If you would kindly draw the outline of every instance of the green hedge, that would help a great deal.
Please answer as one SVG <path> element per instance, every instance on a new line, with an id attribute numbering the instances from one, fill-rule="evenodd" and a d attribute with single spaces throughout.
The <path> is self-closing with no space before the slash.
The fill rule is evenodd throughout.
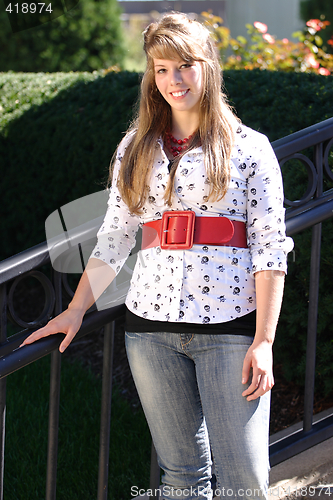
<path id="1" fill-rule="evenodd" d="M 2 212 L 2 235 L 1 258 L 7 257 L 40 242 L 45 240 L 44 221 L 49 214 L 64 204 L 103 188 L 111 155 L 126 127 L 131 114 L 132 105 L 136 98 L 138 86 L 138 75 L 131 73 L 118 74 L 112 73 L 103 78 L 97 73 L 22 74 L 8 73 L 0 74 L 0 85 L 2 92 L 1 104 L 4 113 L 0 125 L 1 140 L 0 153 L 3 162 L 1 188 Z"/>
<path id="2" fill-rule="evenodd" d="M 139 75 L 135 73 L 62 73 L 48 74 L 0 73 L 0 137 L 2 222 L 0 258 L 5 258 L 45 240 L 44 222 L 49 214 L 64 204 L 101 189 L 107 177 L 109 161 L 131 118 L 138 91 Z M 225 71 L 225 84 L 231 103 L 244 123 L 266 134 L 272 141 L 333 116 L 333 91 L 332 78 L 311 74 L 258 71 Z M 299 383 L 303 383 L 309 278 L 310 230 L 295 237 L 295 262 L 290 262 L 284 303 L 276 345 L 277 359 L 281 361 L 289 378 L 297 377 Z M 333 300 L 330 257 L 333 244 L 332 220 L 324 224 L 319 327 L 318 332 L 317 382 L 327 392 L 333 391 L 333 377 L 332 306 Z M 284 177 L 286 194 L 294 199 L 303 192 L 307 177 L 301 172 L 288 171 Z M 332 187 L 327 182 L 325 188 Z"/>

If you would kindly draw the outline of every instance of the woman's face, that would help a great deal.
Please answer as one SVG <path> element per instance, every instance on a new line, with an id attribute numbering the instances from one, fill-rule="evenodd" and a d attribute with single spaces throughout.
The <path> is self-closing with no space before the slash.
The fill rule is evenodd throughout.
<path id="1" fill-rule="evenodd" d="M 202 67 L 200 63 L 196 61 L 189 63 L 182 60 L 154 59 L 155 82 L 157 87 L 161 94 L 171 107 L 173 114 L 188 112 L 193 113 L 199 113 L 200 104 L 203 88 Z"/>

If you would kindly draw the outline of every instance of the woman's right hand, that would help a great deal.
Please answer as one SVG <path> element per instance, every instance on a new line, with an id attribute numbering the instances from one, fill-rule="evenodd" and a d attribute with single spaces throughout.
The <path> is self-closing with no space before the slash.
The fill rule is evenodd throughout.
<path id="1" fill-rule="evenodd" d="M 25 345 L 30 344 L 41 338 L 59 333 L 63 333 L 66 335 L 59 347 L 59 352 L 64 352 L 64 351 L 72 341 L 81 326 L 84 314 L 81 309 L 69 308 L 48 322 L 47 325 L 37 330 L 27 338 L 25 340 L 20 346 L 21 347 Z"/>
<path id="2" fill-rule="evenodd" d="M 81 326 L 85 312 L 90 308 L 101 294 L 109 285 L 116 276 L 115 272 L 103 261 L 94 258 L 90 258 L 78 285 L 77 289 L 72 300 L 67 309 L 58 316 L 54 318 L 44 327 L 36 331 L 23 342 L 20 347 L 32 343 L 41 338 L 59 333 L 63 333 L 66 335 L 59 347 L 59 351 L 63 352 L 72 341 Z"/>

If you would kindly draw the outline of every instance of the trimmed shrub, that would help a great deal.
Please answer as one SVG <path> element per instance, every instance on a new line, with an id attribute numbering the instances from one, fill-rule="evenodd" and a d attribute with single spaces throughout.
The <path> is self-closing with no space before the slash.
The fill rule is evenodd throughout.
<path id="1" fill-rule="evenodd" d="M 288 73 L 257 70 L 248 71 L 230 70 L 223 73 L 228 96 L 238 115 L 245 124 L 265 134 L 273 141 L 333 116 L 333 109 L 328 103 L 333 103 L 333 78 L 312 74 Z"/>
<path id="2" fill-rule="evenodd" d="M 110 73 L 103 78 L 97 73 L 41 74 L 19 74 L 9 73 L 0 76 L 3 97 L 1 103 L 6 118 L 1 122 L 1 157 L 3 162 L 1 187 L 3 223 L 3 229 L 1 257 L 4 258 L 45 240 L 44 221 L 50 213 L 64 204 L 86 195 L 103 189 L 107 175 L 110 158 L 127 126 L 138 91 L 138 75 L 134 73 Z"/>

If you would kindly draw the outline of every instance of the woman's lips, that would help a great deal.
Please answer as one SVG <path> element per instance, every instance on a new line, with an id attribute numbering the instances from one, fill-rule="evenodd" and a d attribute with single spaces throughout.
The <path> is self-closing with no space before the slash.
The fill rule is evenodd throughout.
<path id="1" fill-rule="evenodd" d="M 175 98 L 178 99 L 176 98 L 181 98 L 186 95 L 189 91 L 189 89 L 185 89 L 185 90 L 174 92 L 169 93 Z"/>

